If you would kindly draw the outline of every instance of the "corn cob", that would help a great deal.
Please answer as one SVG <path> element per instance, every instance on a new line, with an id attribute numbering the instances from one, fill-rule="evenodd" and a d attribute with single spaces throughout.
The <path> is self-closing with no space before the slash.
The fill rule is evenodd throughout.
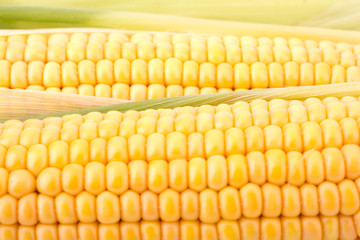
<path id="1" fill-rule="evenodd" d="M 272 39 L 264 37 L 256 38 L 249 36 L 238 37 L 232 36 L 214 36 L 159 33 L 115 33 L 71 33 L 37 34 L 0 36 L 0 86 L 7 88 L 54 91 L 86 95 L 135 100 L 141 100 L 165 97 L 223 92 L 246 89 L 289 86 L 301 86 L 360 81 L 360 45 L 341 42 L 303 40 L 296 38 L 285 39 L 280 37 Z"/>
<path id="2" fill-rule="evenodd" d="M 222 220 L 214 224 L 209 224 L 197 221 L 182 220 L 178 222 L 150 221 L 130 222 L 123 222 L 116 224 L 87 223 L 71 224 L 38 224 L 34 226 L 12 225 L 0 225 L 0 239 L 27 239 L 68 240 L 78 239 L 83 240 L 91 239 L 108 240 L 131 239 L 153 240 L 160 239 L 187 239 L 191 240 L 202 239 L 224 239 L 228 240 L 247 239 L 310 239 L 356 239 L 359 234 L 359 216 L 352 217 L 340 215 L 332 217 L 321 216 L 311 217 L 295 217 L 273 218 L 262 217 L 260 218 L 242 218 L 238 221 L 230 220 Z"/>
<path id="3" fill-rule="evenodd" d="M 230 105 L 207 106 L 125 112 L 111 111 L 105 114 L 94 112 L 84 115 L 77 114 L 22 121 L 12 120 L 0 124 L 0 237 L 14 239 L 21 234 L 35 236 L 39 239 L 89 239 L 93 238 L 110 239 L 167 239 L 174 234 L 174 239 L 229 239 L 274 238 L 327 239 L 326 234 L 344 239 L 355 239 L 360 236 L 359 223 L 360 197 L 360 161 L 359 132 L 360 100 L 354 97 L 335 98 L 329 97 L 322 100 L 311 98 L 302 101 L 270 100 L 256 100 L 249 103 L 241 102 Z"/>

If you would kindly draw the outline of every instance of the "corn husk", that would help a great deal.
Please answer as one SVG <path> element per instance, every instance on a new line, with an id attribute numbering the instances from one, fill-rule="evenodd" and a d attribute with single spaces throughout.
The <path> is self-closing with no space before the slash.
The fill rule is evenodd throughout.
<path id="1" fill-rule="evenodd" d="M 50 114 L 58 112 L 69 111 L 85 108 L 122 103 L 129 101 L 111 98 L 105 98 L 62 93 L 24 90 L 0 89 L 0 120 L 4 120 L 18 118 L 22 118 L 37 115 Z"/>
<path id="2" fill-rule="evenodd" d="M 300 22 L 300 25 L 327 28 L 332 28 L 354 30 L 360 30 L 360 0 L 344 0 L 340 1 L 318 14 L 313 15 L 310 19 L 306 20 Z"/>
<path id="3" fill-rule="evenodd" d="M 85 0 L 64 0 L 60 1 L 54 0 L 37 0 L 33 1 L 25 0 L 2 0 L 0 3 L 15 6 L 53 7 L 62 8 L 82 8 L 86 9 L 122 11 L 163 14 L 211 19 L 238 21 L 293 25 L 320 13 L 341 0 L 282 0 L 274 0 L 270 1 L 266 0 L 224 0 L 220 2 L 216 0 L 198 0 L 200 1 L 186 0 L 179 1 L 171 0 L 152 0 L 151 2 L 142 0 L 95 0 L 91 1 Z"/>
<path id="4" fill-rule="evenodd" d="M 58 97 L 65 100 L 73 94 L 68 94 L 64 98 L 62 93 L 55 93 L 43 92 L 35 99 L 30 99 L 25 96 L 30 108 L 38 111 L 30 117 L 29 112 L 25 107 L 20 105 L 26 99 L 18 98 L 0 98 L 0 108 L 3 113 L 16 114 L 18 119 L 20 118 L 23 120 L 30 118 L 43 118 L 51 116 L 62 116 L 75 113 L 84 114 L 95 111 L 105 113 L 109 111 L 115 110 L 123 112 L 130 110 L 136 110 L 140 111 L 148 109 L 152 109 L 173 108 L 187 106 L 218 105 L 223 103 L 230 104 L 240 101 L 249 102 L 258 99 L 270 100 L 274 99 L 297 100 L 304 100 L 313 97 L 321 99 L 328 97 L 336 97 L 341 98 L 347 96 L 360 97 L 360 83 L 345 83 L 341 84 L 335 84 L 299 87 L 273 88 L 249 90 L 238 91 L 230 93 L 222 93 L 164 98 L 132 102 L 128 102 L 110 105 L 110 101 L 119 101 L 103 98 L 102 102 L 96 101 L 97 107 L 83 108 L 70 111 L 66 111 L 67 106 L 71 100 L 65 104 L 55 103 L 56 107 L 53 107 L 51 100 Z M 78 108 L 78 101 L 81 99 L 74 99 L 76 100 L 71 107 Z M 44 108 L 44 103 L 50 99 L 49 108 Z M 6 103 L 10 105 L 7 109 L 3 109 Z M 23 117 L 20 116 L 21 112 L 25 114 Z M 90 96 L 89 100 L 95 98 Z M 17 104 L 19 107 L 12 107 Z M 79 95 L 73 95 L 74 98 Z M 3 116 L 0 111 L 0 116 Z M 65 111 L 61 111 L 63 108 Z M 102 104 L 105 106 L 100 106 Z"/>
<path id="5" fill-rule="evenodd" d="M 325 40 L 337 42 L 345 42 L 355 44 L 360 43 L 360 32 L 356 31 L 317 28 L 309 27 L 301 27 L 251 23 L 218 21 L 216 20 L 192 19 L 183 17 L 169 16 L 162 18 L 158 18 L 151 14 L 140 14 L 139 18 L 136 18 L 137 14 L 117 15 L 112 16 L 120 21 L 114 22 L 111 18 L 107 21 L 97 22 L 96 25 L 103 26 L 107 26 L 110 28 L 89 28 L 83 27 L 61 28 L 18 29 L 0 29 L 0 36 L 5 36 L 17 34 L 46 33 L 69 33 L 82 32 L 86 33 L 99 32 L 107 33 L 114 32 L 121 32 L 127 34 L 133 34 L 139 32 L 152 33 L 165 32 L 171 35 L 176 33 L 193 34 L 201 34 L 205 36 L 214 35 L 231 35 L 239 37 L 244 36 L 263 37 L 276 38 L 274 37 L 293 38 L 298 38 L 304 40 L 313 40 L 318 41 Z M 51 17 L 39 14 L 33 17 L 31 24 L 41 23 L 44 27 L 48 25 L 47 20 Z M 8 23 L 19 24 L 18 21 L 10 16 L 7 20 Z M 1 15 L 1 6 L 0 8 L 0 27 L 1 27 L 3 15 Z M 134 18 L 134 21 L 126 22 L 126 19 L 131 19 Z M 81 18 L 81 14 L 79 14 L 78 18 Z M 20 15 L 17 19 L 21 19 Z M 59 22 L 63 22 L 60 18 Z M 73 20 L 65 20 L 70 22 Z M 80 24 L 73 24 L 76 26 Z M 182 22 L 182 25 L 178 25 Z"/>

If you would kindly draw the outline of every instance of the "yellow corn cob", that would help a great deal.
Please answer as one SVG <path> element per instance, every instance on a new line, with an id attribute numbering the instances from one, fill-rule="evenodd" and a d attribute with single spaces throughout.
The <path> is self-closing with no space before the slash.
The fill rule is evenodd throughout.
<path id="1" fill-rule="evenodd" d="M 329 97 L 322 100 L 311 98 L 302 101 L 270 100 L 258 100 L 227 105 L 193 107 L 125 112 L 111 111 L 105 114 L 94 112 L 84 115 L 77 114 L 22 121 L 10 120 L 0 124 L 0 239 L 33 238 L 42 239 L 120 239 L 190 239 L 258 239 L 260 235 L 264 239 L 326 239 L 331 236 L 342 239 L 355 239 L 360 236 L 360 145 L 359 127 L 360 119 L 360 99 L 353 97 L 336 98 Z"/>
<path id="2" fill-rule="evenodd" d="M 41 90 L 134 100 L 140 100 L 157 98 L 231 91 L 245 89 L 290 86 L 301 86 L 360 81 L 360 45 L 350 44 L 342 42 L 303 40 L 295 38 L 286 39 L 280 37 L 272 39 L 264 37 L 256 38 L 249 36 L 238 37 L 232 36 L 215 36 L 157 33 L 131 33 L 125 32 L 101 33 L 60 33 L 12 35 L 0 39 L 0 87 L 20 89 Z"/>
<path id="3" fill-rule="evenodd" d="M 38 224 L 34 226 L 14 225 L 0 225 L 0 239 L 24 239 L 71 240 L 79 239 L 82 240 L 93 239 L 106 240 L 135 239 L 150 240 L 161 239 L 165 240 L 172 239 L 224 239 L 228 240 L 245 239 L 330 239 L 355 239 L 359 236 L 358 217 L 354 218 L 346 216 L 340 215 L 332 217 L 321 216 L 311 217 L 295 217 L 273 218 L 262 217 L 260 218 L 242 218 L 238 221 L 232 220 L 221 220 L 214 224 L 210 224 L 197 221 L 192 221 L 182 220 L 178 222 L 150 221 L 143 220 L 138 222 L 123 222 L 115 224 L 88 223 L 68 224 Z"/>

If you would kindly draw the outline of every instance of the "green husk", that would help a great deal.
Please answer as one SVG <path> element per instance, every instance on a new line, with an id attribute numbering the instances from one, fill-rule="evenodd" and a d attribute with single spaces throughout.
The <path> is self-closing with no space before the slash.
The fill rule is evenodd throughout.
<path id="1" fill-rule="evenodd" d="M 0 6 L 0 28 L 20 28 L 24 29 L 29 28 L 72 27 L 85 28 L 93 27 L 102 28 L 110 28 L 118 30 L 145 31 L 158 31 L 190 33 L 243 36 L 248 35 L 256 37 L 268 37 L 272 38 L 277 37 L 291 38 L 296 37 L 304 40 L 309 39 L 318 41 L 322 40 L 326 40 L 338 42 L 360 43 L 360 32 L 328 29 L 318 29 L 310 27 L 299 27 L 279 25 L 263 24 L 201 19 L 175 16 L 125 12 L 94 10 L 69 9 L 49 8 L 38 8 L 18 7 Z M 12 34 L 10 30 L 1 30 L 0 35 Z M 52 32 L 52 29 L 46 29 L 45 32 Z M 65 33 L 69 29 L 60 29 Z M 20 31 L 19 33 L 25 32 L 30 33 L 29 31 Z M 76 31 L 82 31 L 77 28 Z"/>
<path id="2" fill-rule="evenodd" d="M 354 30 L 360 30 L 360 0 L 347 0 L 345 1 L 343 0 L 338 2 L 319 14 L 314 15 L 309 19 L 301 22 L 300 25 L 306 26 L 310 26 L 328 28 L 332 28 Z"/>
<path id="3" fill-rule="evenodd" d="M 195 107 L 203 105 L 218 105 L 223 103 L 230 104 L 240 101 L 249 102 L 256 99 L 272 100 L 273 99 L 298 100 L 304 100 L 308 98 L 313 97 L 322 99 L 328 97 L 339 97 L 352 96 L 356 97 L 360 96 L 360 83 L 346 83 L 342 84 L 334 84 L 297 87 L 275 88 L 248 90 L 240 91 L 229 93 L 221 93 L 202 95 L 198 95 L 147 100 L 143 101 L 131 102 L 105 106 L 95 107 L 63 112 L 56 112 L 51 114 L 22 118 L 21 121 L 30 118 L 37 118 L 41 119 L 47 117 L 56 117 L 72 114 L 81 114 L 83 115 L 93 111 L 105 113 L 109 111 L 115 110 L 123 112 L 130 110 L 135 110 L 140 111 L 148 109 L 177 108 L 175 107 L 191 106 Z"/>
<path id="4" fill-rule="evenodd" d="M 95 0 L 91 1 L 85 0 L 64 0 L 60 1 L 56 0 L 37 0 L 33 1 L 25 0 L 0 0 L 0 4 L 16 6 L 56 7 L 59 8 L 79 8 L 101 10 L 123 11 L 164 14 L 211 19 L 264 23 L 294 25 L 319 13 L 341 0 L 271 0 L 224 0 L 220 2 L 217 0 L 183 0 L 179 1 L 171 0 L 154 0 L 150 1 L 138 0 Z"/>

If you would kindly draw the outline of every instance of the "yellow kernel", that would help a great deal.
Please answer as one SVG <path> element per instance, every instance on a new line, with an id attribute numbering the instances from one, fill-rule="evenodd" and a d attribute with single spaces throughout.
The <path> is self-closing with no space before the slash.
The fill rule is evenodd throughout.
<path id="1" fill-rule="evenodd" d="M 282 194 L 282 202 L 283 206 L 282 207 L 282 211 L 281 215 L 283 216 L 290 217 L 296 217 L 300 215 L 301 211 L 301 204 L 300 193 L 299 188 L 289 184 L 281 186 Z"/>
<path id="2" fill-rule="evenodd" d="M 146 190 L 147 188 L 147 164 L 145 161 L 141 160 L 135 160 L 130 162 L 128 166 L 129 170 L 129 183 L 130 189 L 140 193 Z"/>
<path id="3" fill-rule="evenodd" d="M 260 225 L 261 231 L 262 239 L 279 239 L 281 235 L 281 223 L 279 218 L 262 218 L 261 221 L 261 227 Z"/>
<path id="4" fill-rule="evenodd" d="M 149 162 L 148 167 L 148 187 L 151 191 L 159 194 L 168 188 L 168 165 L 166 161 L 164 160 L 156 160 Z"/>
<path id="5" fill-rule="evenodd" d="M 43 83 L 44 87 L 55 87 L 60 88 L 61 86 L 61 77 L 60 72 L 61 74 L 61 68 L 59 64 L 54 62 L 49 62 L 45 64 L 43 72 Z"/>
<path id="6" fill-rule="evenodd" d="M 263 203 L 261 191 L 260 187 L 258 185 L 251 183 L 244 185 L 240 190 L 240 199 L 242 212 L 245 217 L 249 217 L 253 218 L 255 217 L 259 217 L 262 212 L 262 207 Z"/>
<path id="7" fill-rule="evenodd" d="M 184 159 L 175 159 L 177 160 L 170 161 L 169 164 L 169 178 L 169 186 L 173 189 L 179 192 L 180 192 L 187 189 L 188 183 L 187 175 L 188 169 L 187 170 L 188 165 L 186 160 Z"/>
<path id="8" fill-rule="evenodd" d="M 258 151 L 264 151 L 264 134 L 262 129 L 256 126 L 251 126 L 245 129 L 245 137 L 247 152 Z"/>
<path id="9" fill-rule="evenodd" d="M 85 59 L 85 55 L 86 47 L 84 42 L 74 40 L 73 42 L 73 40 L 69 42 L 66 47 L 66 53 L 68 60 L 76 62 L 80 62 L 80 61 Z"/>
<path id="10" fill-rule="evenodd" d="M 139 194 L 133 191 L 129 190 L 120 196 L 121 214 L 121 218 L 123 221 L 130 222 L 137 222 L 139 221 L 141 217 L 140 202 L 140 198 Z"/>
<path id="11" fill-rule="evenodd" d="M 96 62 L 102 59 L 103 59 L 103 52 L 104 54 L 103 44 L 102 44 L 99 42 L 93 41 L 89 41 L 86 47 L 86 58 L 92 61 Z"/>
<path id="12" fill-rule="evenodd" d="M 230 220 L 235 220 L 239 219 L 241 215 L 240 200 L 239 192 L 234 188 L 230 187 L 226 187 L 220 191 L 219 194 L 219 202 L 220 214 L 223 219 Z"/>
<path id="13" fill-rule="evenodd" d="M 189 188 L 196 191 L 200 191 L 204 189 L 207 185 L 206 172 L 207 166 L 206 168 L 206 163 L 205 159 L 201 158 L 194 158 L 189 161 L 188 166 L 188 182 Z"/>
<path id="14" fill-rule="evenodd" d="M 44 194 L 39 194 L 37 198 L 37 203 L 38 219 L 40 223 L 51 224 L 53 224 L 57 222 L 55 205 L 55 201 L 54 198 Z"/>
<path id="15" fill-rule="evenodd" d="M 309 150 L 304 153 L 304 160 L 306 168 L 305 170 L 307 183 L 308 182 L 314 184 L 319 184 L 323 182 L 325 177 L 325 170 L 323 157 L 321 153 L 319 151 L 315 150 Z"/>
<path id="16" fill-rule="evenodd" d="M 114 76 L 115 82 L 120 83 L 130 84 L 130 62 L 127 60 L 123 59 L 119 59 L 117 60 L 116 60 L 113 67 L 114 69 Z"/>
<path id="17" fill-rule="evenodd" d="M 301 153 L 294 151 L 292 151 L 287 153 L 287 180 L 288 183 L 296 186 L 300 186 L 304 184 L 305 180 L 305 167 L 303 159 L 303 155 Z"/>
<path id="18" fill-rule="evenodd" d="M 63 169 L 66 165 L 68 162 L 69 151 L 69 147 L 67 143 L 65 141 L 59 140 L 61 141 L 56 141 L 50 144 L 49 149 L 49 166 L 51 167 L 55 167 L 61 169 Z"/>
<path id="19" fill-rule="evenodd" d="M 36 224 L 38 220 L 37 219 L 37 194 L 35 193 L 31 193 L 29 194 L 24 196 L 20 199 L 18 201 L 18 222 L 22 225 L 32 225 Z"/>
<path id="20" fill-rule="evenodd" d="M 97 218 L 100 223 L 110 224 L 113 223 L 117 223 L 120 219 L 120 209 L 119 198 L 114 194 L 110 192 L 106 191 L 103 192 L 97 196 L 96 201 L 96 208 Z"/>
<path id="21" fill-rule="evenodd" d="M 171 189 L 167 189 L 159 194 L 159 210 L 160 218 L 161 220 L 170 222 L 174 221 L 178 221 L 180 218 L 180 194 L 177 192 Z"/>
<path id="22" fill-rule="evenodd" d="M 260 218 L 242 218 L 240 221 L 240 229 L 242 239 L 252 239 L 250 240 L 260 239 L 260 233 L 261 235 L 260 228 Z"/>
<path id="23" fill-rule="evenodd" d="M 69 194 L 63 192 L 56 196 L 55 201 L 55 205 L 58 222 L 64 224 L 69 224 L 76 223 L 78 219 L 77 218 L 75 211 L 75 197 Z"/>
<path id="24" fill-rule="evenodd" d="M 75 139 L 70 145 L 70 162 L 72 163 L 76 163 L 85 166 L 89 161 L 89 144 L 86 140 L 80 139 Z"/>
<path id="25" fill-rule="evenodd" d="M 11 147 L 7 150 L 7 151 L 5 159 L 5 166 L 7 170 L 12 171 L 19 169 L 23 169 L 25 168 L 26 160 L 26 148 L 20 145 L 15 145 Z"/>
<path id="26" fill-rule="evenodd" d="M 116 60 L 121 58 L 121 46 L 118 42 L 114 41 L 109 41 L 105 43 L 104 48 L 104 58 L 112 61 L 116 61 Z"/>
<path id="27" fill-rule="evenodd" d="M 10 79 L 10 84 L 11 88 L 18 89 L 24 89 L 28 86 L 27 75 L 27 64 L 24 62 L 19 61 L 12 64 L 11 68 Z"/>
<path id="28" fill-rule="evenodd" d="M 166 155 L 168 160 L 171 160 L 179 158 L 186 158 L 187 148 L 186 140 L 186 136 L 183 134 L 179 132 L 170 132 L 166 137 Z"/>
<path id="29" fill-rule="evenodd" d="M 319 200 L 320 212 L 322 215 L 329 216 L 334 216 L 338 214 L 340 210 L 340 198 L 339 193 L 337 187 L 334 183 L 328 182 L 323 182 L 318 186 Z"/>
<path id="30" fill-rule="evenodd" d="M 255 151 L 247 154 L 246 156 L 248 167 L 249 181 L 258 184 L 264 184 L 266 181 L 267 176 L 266 175 L 266 168 L 265 159 L 264 155 L 261 152 Z"/>
<path id="31" fill-rule="evenodd" d="M 99 61 L 96 64 L 96 73 L 97 83 L 100 84 L 105 84 L 110 85 L 114 83 L 113 70 L 113 64 L 110 60 L 104 59 Z"/>
<path id="32" fill-rule="evenodd" d="M 267 178 L 268 182 L 275 184 L 280 185 L 284 184 L 286 179 L 286 168 L 287 170 L 286 162 L 286 158 L 285 154 L 282 150 L 274 149 L 266 152 L 265 154 L 267 170 Z"/>
<path id="33" fill-rule="evenodd" d="M 251 84 L 252 88 L 267 88 L 269 84 L 268 74 L 268 70 L 267 67 L 264 63 L 258 62 L 251 65 Z"/>
<path id="34" fill-rule="evenodd" d="M 37 177 L 36 182 L 36 187 L 38 191 L 38 192 L 51 196 L 55 196 L 59 194 L 62 190 L 61 181 L 61 172 L 59 169 L 51 167 L 47 167 L 49 168 L 46 168 L 42 171 L 40 173 Z"/>
<path id="35" fill-rule="evenodd" d="M 321 226 L 321 224 L 319 218 L 315 217 L 303 217 L 301 218 L 302 226 L 302 235 L 303 239 L 322 239 L 323 233 Z"/>
<path id="36" fill-rule="evenodd" d="M 96 221 L 96 206 L 95 208 L 96 202 L 96 198 L 94 195 L 89 193 L 85 191 L 84 191 L 77 195 L 76 198 L 76 214 L 80 222 L 86 223 L 90 223 Z"/>
<path id="37" fill-rule="evenodd" d="M 207 177 L 208 187 L 217 191 L 222 189 L 223 188 L 227 185 L 227 169 L 226 160 L 224 157 L 220 156 L 212 156 L 207 159 Z"/>
<path id="38" fill-rule="evenodd" d="M 133 223 L 121 222 L 120 225 L 120 229 L 121 239 L 141 239 L 140 230 L 140 223 Z"/>
<path id="39" fill-rule="evenodd" d="M 149 221 L 159 220 L 159 212 L 158 195 L 150 191 L 146 191 L 141 194 L 141 213 L 142 219 Z"/>
<path id="40" fill-rule="evenodd" d="M 360 204 L 359 196 L 357 188 L 354 182 L 350 180 L 346 179 L 347 180 L 344 180 L 338 184 L 338 188 L 340 197 L 340 202 L 341 204 L 340 209 L 340 213 L 346 215 L 352 215 L 356 213 L 358 211 Z"/>
<path id="41" fill-rule="evenodd" d="M 106 155 L 106 145 L 107 143 L 105 139 L 101 138 L 94 138 L 90 143 L 90 161 L 93 162 L 99 162 L 104 164 L 107 162 Z"/>
<path id="42" fill-rule="evenodd" d="M 128 174 L 128 170 L 127 165 L 122 162 L 110 162 L 106 167 L 106 186 L 107 190 L 114 193 L 115 194 L 119 195 L 127 190 L 129 185 Z"/>
<path id="43" fill-rule="evenodd" d="M 88 164 L 87 164 L 84 171 L 84 187 L 88 192 L 92 194 L 97 195 L 104 191 L 105 189 L 105 168 L 104 164 L 97 162 L 92 162 Z"/>
<path id="44" fill-rule="evenodd" d="M 96 83 L 96 76 L 95 63 L 89 60 L 84 60 L 80 62 L 79 61 L 78 68 L 79 80 L 80 84 L 86 84 L 93 85 L 93 87 Z M 80 90 L 79 91 L 80 93 Z"/>
<path id="45" fill-rule="evenodd" d="M 78 164 L 68 164 L 63 168 L 61 177 L 62 183 L 62 187 L 64 191 L 65 192 L 72 195 L 76 195 L 83 191 L 83 181 L 84 171 L 83 166 L 82 166 Z"/>
<path id="46" fill-rule="evenodd" d="M 10 195 L 5 195 L 0 198 L 0 203 L 2 207 L 0 211 L 0 223 L 3 224 L 13 224 L 17 223 L 18 219 L 17 218 L 17 210 L 18 206 L 17 199 Z"/>
<path id="47" fill-rule="evenodd" d="M 127 60 L 131 61 L 135 59 L 136 59 L 136 44 L 135 44 L 131 42 L 125 42 L 122 46 L 122 57 Z"/>
<path id="48" fill-rule="evenodd" d="M 210 189 L 206 189 L 199 193 L 199 200 L 201 204 L 199 206 L 199 218 L 202 222 L 207 223 L 215 223 L 220 220 L 220 215 L 218 207 L 218 201 L 217 194 L 214 190 Z"/>
<path id="49" fill-rule="evenodd" d="M 268 183 L 266 183 L 260 188 L 262 188 L 263 204 L 263 208 L 262 212 L 263 216 L 268 217 L 276 217 L 280 216 L 281 212 L 282 205 L 281 192 L 280 187 L 276 185 Z"/>

